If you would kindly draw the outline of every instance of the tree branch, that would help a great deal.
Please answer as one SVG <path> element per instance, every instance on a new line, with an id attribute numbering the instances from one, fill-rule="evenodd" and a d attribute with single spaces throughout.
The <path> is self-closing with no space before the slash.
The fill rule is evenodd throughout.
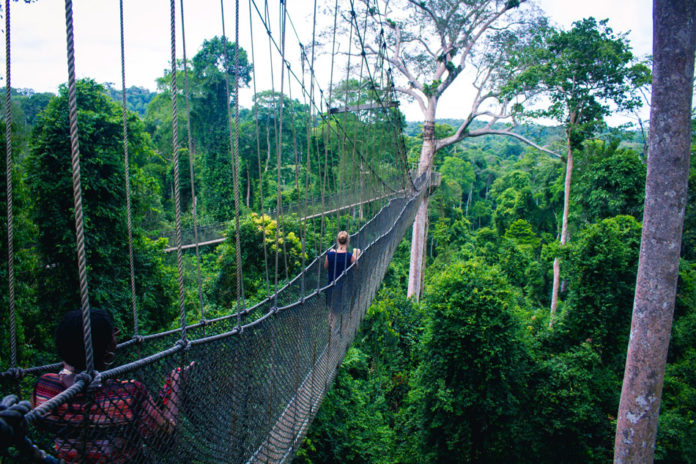
<path id="1" fill-rule="evenodd" d="M 469 39 L 467 45 L 465 49 L 462 53 L 461 62 L 461 66 L 464 67 L 466 57 L 470 54 L 471 50 L 480 37 L 491 25 L 494 22 L 502 16 L 509 8 L 505 7 L 495 14 L 487 21 L 483 25 L 479 30 L 474 36 L 474 37 Z"/>
<path id="2" fill-rule="evenodd" d="M 399 87 L 393 87 L 397 91 L 406 94 L 414 98 L 425 115 L 426 109 L 425 102 L 421 96 L 417 93 L 415 89 L 411 88 Z"/>
<path id="3" fill-rule="evenodd" d="M 561 155 L 547 148 L 540 146 L 527 138 L 519 134 L 512 132 L 508 130 L 503 130 L 487 129 L 486 128 L 478 130 L 467 133 L 469 137 L 477 137 L 487 135 L 503 135 L 511 137 L 517 139 L 530 146 L 534 148 L 561 160 L 562 156 Z"/>

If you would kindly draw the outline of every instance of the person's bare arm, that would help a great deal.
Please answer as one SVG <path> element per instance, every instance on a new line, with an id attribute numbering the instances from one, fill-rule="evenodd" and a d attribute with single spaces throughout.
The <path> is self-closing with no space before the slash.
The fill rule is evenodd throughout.
<path id="1" fill-rule="evenodd" d="M 324 265 L 324 269 L 327 269 L 328 271 L 329 264 L 328 257 L 329 256 L 325 257 Z"/>
<path id="2" fill-rule="evenodd" d="M 357 258 L 359 258 L 361 251 L 360 249 L 355 248 L 353 251 L 351 259 L 351 263 L 354 263 Z"/>

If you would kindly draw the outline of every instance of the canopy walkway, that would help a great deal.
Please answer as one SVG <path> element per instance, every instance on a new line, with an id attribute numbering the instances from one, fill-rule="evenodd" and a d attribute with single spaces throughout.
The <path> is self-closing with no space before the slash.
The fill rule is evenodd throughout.
<path id="1" fill-rule="evenodd" d="M 299 215 L 299 220 L 304 221 L 322 216 L 326 216 L 348 210 L 354 210 L 353 215 L 362 213 L 361 207 L 366 204 L 390 199 L 405 193 L 405 189 L 393 192 L 365 198 L 363 192 L 351 192 L 347 194 L 335 194 L 327 198 L 317 198 L 305 205 L 296 203 L 282 207 L 280 213 L 274 208 L 267 212 L 270 217 L 275 219 L 280 215 L 288 215 L 292 214 Z M 205 246 L 219 244 L 225 241 L 224 233 L 229 226 L 229 221 L 198 225 L 196 230 L 189 228 L 181 231 L 182 243 L 182 250 Z M 172 230 L 160 234 L 155 238 L 166 238 L 170 244 L 176 241 L 176 231 Z M 441 177 L 440 173 L 432 172 L 429 184 L 431 188 L 439 187 Z M 169 246 L 163 250 L 167 253 L 176 251 L 177 246 Z"/>
<path id="2" fill-rule="evenodd" d="M 261 9 L 251 0 L 248 10 L 257 13 L 268 37 L 270 52 L 281 58 L 280 89 L 275 116 L 277 177 L 274 208 L 265 212 L 262 186 L 260 196 L 260 213 L 277 219 L 279 230 L 284 216 L 295 215 L 303 225 L 301 272 L 279 285 L 279 232 L 276 232 L 274 287 L 271 292 L 268 261 L 265 257 L 267 296 L 257 304 L 247 305 L 244 294 L 239 233 L 240 204 L 239 101 L 239 78 L 225 74 L 229 91 L 227 128 L 234 186 L 235 238 L 237 301 L 225 316 L 206 318 L 201 303 L 199 323 L 187 323 L 183 278 L 182 249 L 222 242 L 225 223 L 198 226 L 194 201 L 192 230 L 188 233 L 181 226 L 179 156 L 172 155 L 175 228 L 171 237 L 177 256 L 180 321 L 176 329 L 145 335 L 139 335 L 132 244 L 123 26 L 123 6 L 121 2 L 121 46 L 124 150 L 134 336 L 116 347 L 114 365 L 97 372 L 94 361 L 83 223 L 71 0 L 66 0 L 66 33 L 68 48 L 68 99 L 76 242 L 85 365 L 85 372 L 75 373 L 74 383 L 44 401 L 37 401 L 42 392 L 34 386 L 62 368 L 62 361 L 23 369 L 17 366 L 14 298 L 12 197 L 10 83 L 10 2 L 6 2 L 7 81 L 7 185 L 11 348 L 11 368 L 0 374 L 0 392 L 5 396 L 0 407 L 0 456 L 16 457 L 18 462 L 78 462 L 209 463 L 214 462 L 253 463 L 288 462 L 293 458 L 337 371 L 381 282 L 394 253 L 425 195 L 440 179 L 428 173 L 414 179 L 408 168 L 391 74 L 379 57 L 369 60 L 363 47 L 366 21 L 381 21 L 373 8 L 367 9 L 360 25 L 351 0 L 348 14 L 334 12 L 334 26 L 338 17 L 348 22 L 352 42 L 361 48 L 347 53 L 345 82 L 360 82 L 354 96 L 332 97 L 333 81 L 327 92 L 321 91 L 315 71 L 315 30 L 309 47 L 301 44 L 301 76 L 286 59 L 286 20 L 290 22 L 285 2 L 279 2 L 280 37 L 274 37 L 267 4 Z M 363 252 L 335 281 L 329 281 L 324 266 L 327 239 L 338 231 L 324 229 L 325 218 L 333 214 L 338 228 L 340 213 L 353 209 L 356 215 L 371 217 L 351 239 Z M 284 92 L 291 93 L 292 85 L 284 83 L 285 73 L 307 102 L 305 168 L 298 153 L 298 136 L 293 125 L 292 143 L 283 146 Z M 286 205 L 281 199 L 281 159 L 288 145 L 294 147 L 295 191 L 302 192 L 296 205 Z M 178 133 L 175 0 L 170 0 L 171 27 L 172 135 Z M 321 226 L 315 253 L 304 242 L 304 228 L 318 218 Z M 188 133 L 191 198 L 196 198 L 191 128 Z M 235 57 L 225 55 L 225 64 L 239 70 L 239 47 L 235 47 Z M 387 49 L 379 23 L 375 31 L 380 50 Z M 9 394 L 29 397 L 34 391 L 34 408 Z M 236 1 L 235 45 L 239 43 L 239 5 Z M 179 154 L 178 135 L 172 141 L 172 154 Z M 199 296 L 201 295 L 200 258 L 197 252 Z M 300 184 L 299 168 L 306 169 L 305 185 Z M 331 76 L 338 52 L 331 51 Z M 184 71 L 187 112 L 189 95 Z M 223 45 L 227 41 L 222 13 Z M 360 61 L 358 65 L 349 61 L 352 54 Z M 183 38 L 183 0 L 180 0 Z M 249 47 L 254 56 L 252 31 Z M 321 193 L 310 200 L 309 191 Z M 268 139 L 268 160 L 272 145 Z"/>
<path id="3" fill-rule="evenodd" d="M 119 367 L 99 373 L 99 383 L 110 379 L 135 379 L 145 385 L 150 392 L 157 392 L 163 381 L 163 374 L 179 366 L 195 362 L 184 387 L 184 398 L 180 408 L 179 424 L 174 436 L 157 437 L 134 462 L 288 462 L 293 457 L 333 378 L 385 273 L 394 251 L 412 220 L 426 189 L 422 188 L 393 198 L 352 239 L 366 244 L 360 258 L 335 282 L 326 283 L 322 256 L 318 257 L 280 291 L 240 314 L 233 314 L 187 327 L 187 342 L 179 341 L 180 330 L 136 338 L 121 345 L 117 353 Z M 57 431 L 56 425 L 61 419 L 58 406 L 79 394 L 90 397 L 89 380 L 85 380 L 26 415 L 30 435 L 39 448 L 51 449 L 54 441 L 49 432 L 78 435 L 81 443 L 105 442 L 116 432 L 111 424 L 73 430 L 64 425 Z M 58 369 L 58 365 L 53 364 L 21 371 L 14 370 L 1 375 L 4 384 Z M 329 308 L 325 292 L 333 287 L 338 288 L 340 307 Z M 332 332 L 328 317 L 331 311 L 337 314 L 338 321 Z M 137 443 L 136 433 L 131 433 L 131 439 Z"/>

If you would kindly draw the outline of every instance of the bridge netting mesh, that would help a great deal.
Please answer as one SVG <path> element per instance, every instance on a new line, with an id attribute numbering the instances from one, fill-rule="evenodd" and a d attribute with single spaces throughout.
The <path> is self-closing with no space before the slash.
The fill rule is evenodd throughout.
<path id="1" fill-rule="evenodd" d="M 188 328 L 188 343 L 180 343 L 178 330 L 142 338 L 139 342 L 126 344 L 118 350 L 116 362 L 120 367 L 102 372 L 88 385 L 77 385 L 27 415 L 29 435 L 38 446 L 62 459 L 89 462 L 249 462 L 288 462 L 292 459 L 334 376 L 384 275 L 395 249 L 412 220 L 425 189 L 403 194 L 387 203 L 352 239 L 366 244 L 360 257 L 336 282 L 327 282 L 322 255 L 275 295 L 246 311 L 241 326 L 235 314 Z M 189 365 L 181 385 L 173 423 L 166 422 L 173 395 L 167 391 L 167 374 Z"/>

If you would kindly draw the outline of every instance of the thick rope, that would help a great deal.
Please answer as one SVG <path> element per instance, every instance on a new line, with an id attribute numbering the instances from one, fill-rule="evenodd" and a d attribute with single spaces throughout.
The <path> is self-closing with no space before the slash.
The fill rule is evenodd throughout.
<path id="1" fill-rule="evenodd" d="M 287 11 L 284 0 L 281 0 L 279 8 L 281 11 L 280 16 L 281 38 L 281 69 L 280 92 L 279 119 L 279 129 L 277 135 L 277 158 L 278 162 L 277 166 L 278 172 L 278 199 L 277 232 L 276 236 L 284 236 L 283 222 L 282 220 L 283 216 L 280 191 L 281 181 L 280 175 L 281 171 L 282 149 L 282 141 L 284 109 L 284 101 L 285 97 L 284 90 L 284 84 L 285 70 L 288 66 L 285 58 L 286 26 Z M 290 280 L 289 271 L 287 247 L 287 240 L 283 239 L 282 241 L 285 275 L 286 282 Z"/>
<path id="2" fill-rule="evenodd" d="M 192 211 L 197 270 L 197 277 L 199 300 L 199 310 L 201 320 L 205 320 L 201 271 L 201 261 L 200 257 L 197 218 L 197 204 L 195 187 L 193 142 L 192 137 L 191 124 L 190 100 L 187 67 L 188 69 L 186 50 L 184 14 L 184 9 L 183 0 L 180 0 L 183 62 L 184 68 L 184 93 L 186 106 L 187 128 L 187 136 L 189 160 L 189 170 L 191 190 Z"/>
<path id="3" fill-rule="evenodd" d="M 233 178 L 233 189 L 235 209 L 235 249 L 237 304 L 237 324 L 241 327 L 241 314 L 244 305 L 243 290 L 243 274 L 241 262 L 240 228 L 239 213 L 239 181 L 238 177 L 239 161 L 239 134 L 238 129 L 239 125 L 238 92 L 239 86 L 238 82 L 239 76 L 238 39 L 239 9 L 238 0 L 235 3 L 235 38 L 235 91 L 235 115 L 233 120 L 231 111 L 229 72 L 229 58 L 227 48 L 227 38 L 225 29 L 224 2 L 221 0 L 222 39 L 224 52 L 226 99 L 230 153 Z M 235 126 L 233 131 L 232 124 Z"/>
<path id="4" fill-rule="evenodd" d="M 305 292 L 305 280 L 306 266 L 305 261 L 307 253 L 306 239 L 307 231 L 307 215 L 310 179 L 311 163 L 311 134 L 314 123 L 313 106 L 308 104 L 309 112 L 307 121 L 306 136 L 307 138 L 305 158 L 306 157 L 305 182 L 304 215 L 304 219 L 302 223 L 302 241 L 301 245 L 302 257 L 302 295 L 304 298 Z M 316 17 L 317 1 L 314 0 L 313 7 L 313 16 L 312 37 L 311 48 L 312 46 L 311 62 L 309 63 L 310 73 L 310 86 L 309 99 L 311 103 L 314 96 L 314 83 L 311 72 L 314 66 L 316 42 Z M 304 78 L 304 62 L 307 58 L 306 53 L 303 53 L 303 80 Z M 317 248 L 317 256 L 321 252 Z M 304 81 L 302 86 L 304 89 Z"/>
<path id="5" fill-rule="evenodd" d="M 323 239 L 325 232 L 325 198 L 326 186 L 328 175 L 328 154 L 330 138 L 330 120 L 325 122 L 324 139 L 324 171 L 321 189 L 321 205 L 320 228 L 320 237 Z M 332 101 L 334 65 L 335 63 L 336 34 L 336 30 L 338 14 L 338 0 L 335 0 L 334 13 L 334 19 L 332 39 L 332 48 L 330 72 L 328 102 Z M 321 276 L 319 275 L 317 279 L 318 285 L 321 286 Z M 319 163 L 321 167 L 320 155 L 318 153 Z M 317 271 L 321 274 L 321 266 Z M 320 167 L 320 178 L 322 177 Z M 324 247 L 322 243 L 320 247 Z"/>
<path id="6" fill-rule="evenodd" d="M 128 239 L 131 296 L 133 319 L 133 330 L 134 335 L 138 336 L 138 318 L 136 294 L 132 229 L 131 196 L 129 168 L 128 134 L 127 129 L 127 106 L 126 91 L 125 68 L 124 26 L 123 0 L 119 0 L 120 12 L 120 34 L 121 56 L 122 97 L 123 140 L 125 181 Z"/>
<path id="7" fill-rule="evenodd" d="M 266 240 L 267 240 L 266 233 L 264 207 L 263 178 L 261 159 L 260 136 L 258 110 L 258 101 L 254 102 L 254 115 L 256 136 L 257 154 L 257 159 L 259 178 L 259 199 L 261 219 L 263 243 L 266 295 L 270 295 L 270 282 L 268 264 L 268 256 Z M 256 63 L 255 59 L 255 55 L 252 14 L 251 9 L 251 0 L 249 0 L 249 15 L 250 37 L 250 43 L 252 63 Z M 256 77 L 255 66 L 252 66 L 252 73 L 253 93 L 257 96 Z"/>
<path id="8" fill-rule="evenodd" d="M 178 119 L 178 114 L 177 101 L 178 97 L 177 82 L 176 50 L 175 5 L 175 0 L 170 0 L 170 34 L 171 56 L 171 82 L 172 116 L 173 114 L 172 125 L 173 131 L 172 135 L 175 193 L 175 216 L 178 278 L 181 336 L 182 341 L 186 341 L 186 327 L 185 296 L 183 278 L 183 264 L 181 242 L 181 218 L 179 168 Z"/>
<path id="9" fill-rule="evenodd" d="M 86 265 L 86 256 L 84 238 L 84 226 L 82 204 L 82 197 L 80 173 L 80 157 L 78 133 L 77 118 L 76 89 L 73 22 L 72 7 L 72 0 L 66 0 L 65 3 L 68 69 L 69 85 L 68 95 L 72 164 L 73 198 L 74 202 L 77 252 L 80 288 L 83 334 L 83 339 L 85 350 L 86 370 L 90 373 L 94 371 L 94 360 L 92 342 L 90 310 Z"/>
<path id="10" fill-rule="evenodd" d="M 240 201 L 239 194 L 239 176 L 240 166 L 239 139 L 239 35 L 239 0 L 235 0 L 235 44 L 234 55 L 235 69 L 234 90 L 235 94 L 234 135 L 234 194 L 235 198 L 236 250 L 237 280 L 237 303 L 238 323 L 241 327 L 241 312 L 244 308 L 243 271 L 242 273 L 241 252 L 240 232 L 239 217 L 239 205 Z"/>
<path id="11" fill-rule="evenodd" d="M 6 140 L 6 178 L 7 192 L 6 196 L 7 218 L 8 234 L 7 238 L 8 250 L 8 289 L 10 324 L 11 368 L 17 367 L 16 311 L 15 306 L 15 284 L 14 261 L 13 206 L 13 180 L 12 171 L 13 167 L 12 152 L 12 137 L 11 90 L 11 51 L 10 42 L 11 37 L 10 30 L 10 0 L 6 0 L 5 5 L 5 25 L 6 47 L 6 91 L 5 110 Z"/>
<path id="12" fill-rule="evenodd" d="M 279 198 L 280 192 L 280 184 L 279 175 L 277 171 L 276 176 L 277 180 L 276 205 L 276 228 L 274 236 L 274 247 L 275 251 L 274 260 L 274 286 L 273 295 L 274 301 L 273 305 L 277 308 L 279 303 L 277 299 L 278 293 L 279 245 L 278 247 L 279 230 L 280 202 Z M 264 11 L 265 17 L 261 18 L 266 29 L 268 38 L 269 56 L 272 56 L 273 45 L 276 45 L 277 50 L 281 50 L 275 42 L 272 36 L 271 31 L 268 26 L 270 19 L 270 14 L 267 0 L 264 0 Z M 270 63 L 271 93 L 275 99 L 275 83 L 273 61 L 271 58 Z M 271 144 L 269 134 L 270 127 L 267 127 L 267 151 L 268 153 L 267 166 L 270 162 Z M 279 137 L 278 118 L 274 116 L 273 120 L 275 132 L 275 138 Z M 280 169 L 276 158 L 277 170 Z M 276 150 L 279 144 L 276 141 Z"/>

